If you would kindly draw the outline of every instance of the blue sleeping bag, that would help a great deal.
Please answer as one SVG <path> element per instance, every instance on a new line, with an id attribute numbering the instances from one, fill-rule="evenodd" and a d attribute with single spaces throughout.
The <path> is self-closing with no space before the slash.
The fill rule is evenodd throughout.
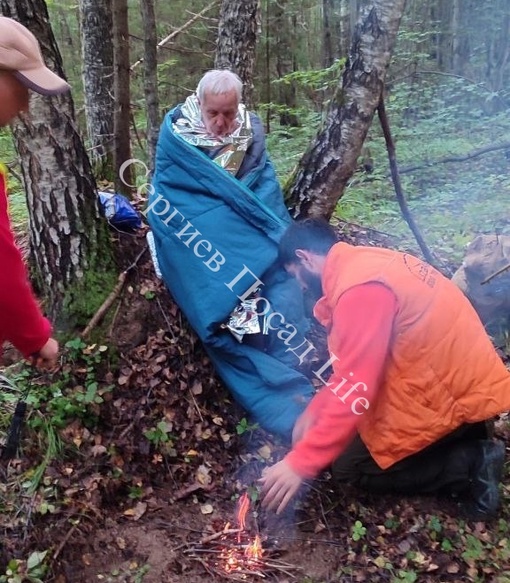
<path id="1" fill-rule="evenodd" d="M 172 130 L 172 118 L 180 113 L 178 107 L 167 114 L 161 128 L 157 150 L 152 192 L 149 198 L 147 217 L 153 231 L 159 265 L 166 285 L 203 343 L 218 373 L 234 397 L 263 428 L 288 438 L 296 420 L 315 392 L 308 379 L 296 370 L 299 363 L 298 355 L 303 353 L 307 321 L 302 311 L 301 295 L 296 282 L 282 269 L 274 266 L 279 239 L 291 220 L 287 210 L 271 163 L 265 151 L 260 120 L 252 116 L 255 140 L 246 155 L 241 179 L 236 178 L 215 163 L 200 149 L 188 143 Z M 246 292 L 255 284 L 257 278 L 264 282 L 261 291 L 271 303 L 274 324 L 270 346 L 264 351 L 237 341 L 229 331 L 221 328 Z"/>

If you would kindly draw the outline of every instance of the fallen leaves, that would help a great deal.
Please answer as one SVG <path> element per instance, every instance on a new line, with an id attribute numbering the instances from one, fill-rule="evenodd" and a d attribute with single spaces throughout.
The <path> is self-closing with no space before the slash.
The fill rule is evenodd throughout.
<path id="1" fill-rule="evenodd" d="M 214 512 L 214 509 L 212 505 L 210 504 L 202 504 L 200 507 L 200 509 L 201 513 L 206 515 L 211 514 Z"/>
<path id="2" fill-rule="evenodd" d="M 135 506 L 124 511 L 123 515 L 136 521 L 140 519 L 145 513 L 147 509 L 147 503 L 145 502 L 139 501 Z"/>
<path id="3" fill-rule="evenodd" d="M 201 464 L 198 468 L 196 472 L 196 480 L 202 485 L 208 485 L 212 482 L 211 469 L 203 464 Z"/>

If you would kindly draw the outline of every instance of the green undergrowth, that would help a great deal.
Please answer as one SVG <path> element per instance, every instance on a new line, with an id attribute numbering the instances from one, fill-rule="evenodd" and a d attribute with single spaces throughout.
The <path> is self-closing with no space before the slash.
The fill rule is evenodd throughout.
<path id="1" fill-rule="evenodd" d="M 12 531 L 27 529 L 32 521 L 60 514 L 66 507 L 67 502 L 51 473 L 52 464 L 60 464 L 67 460 L 80 458 L 80 444 L 84 435 L 94 431 L 99 421 L 102 402 L 110 397 L 113 387 L 106 380 L 110 366 L 110 351 L 105 345 L 87 344 L 79 338 L 74 338 L 66 343 L 62 351 L 61 364 L 55 372 L 40 373 L 24 364 L 17 364 L 0 371 L 0 444 L 4 445 L 11 426 L 15 405 L 20 400 L 25 400 L 27 407 L 16 458 L 8 465 L 2 460 L 3 479 L 0 485 L 0 525 Z M 22 558 L 18 554 L 6 557 L 7 564 L 0 572 L 0 583 L 40 583 L 46 579 L 51 559 L 50 549 L 37 549 Z"/>
<path id="2" fill-rule="evenodd" d="M 490 113 L 484 107 L 486 96 L 482 86 L 473 86 L 467 80 L 447 78 L 440 83 L 421 84 L 419 91 L 397 86 L 386 98 L 387 112 L 395 145 L 402 186 L 409 208 L 431 251 L 453 266 L 460 264 L 467 244 L 479 234 L 490 233 L 510 234 L 509 210 L 510 186 L 510 152 L 500 149 L 460 161 L 440 162 L 448 157 L 467 158 L 479 150 L 505 143 L 510 129 L 510 120 L 505 111 Z M 376 115 L 364 145 L 373 163 L 373 170 L 368 174 L 360 163 L 336 208 L 336 218 L 389 233 L 400 240 L 400 245 L 420 253 L 414 237 L 402 216 L 389 173 L 388 154 Z M 268 147 L 282 184 L 292 176 L 293 169 L 320 128 L 319 114 L 299 112 L 301 126 L 297 128 L 277 128 L 268 137 Z M 409 172 L 405 170 L 411 166 L 419 167 Z"/>
<path id="3" fill-rule="evenodd" d="M 41 373 L 24 364 L 18 364 L 3 370 L 0 375 L 0 398 L 2 413 L 0 417 L 0 435 L 4 443 L 10 427 L 15 404 L 20 400 L 24 400 L 28 407 L 28 414 L 25 420 L 25 438 L 19 443 L 19 453 L 23 452 L 24 445 L 39 452 L 36 456 L 40 463 L 35 467 L 26 469 L 26 479 L 21 480 L 33 493 L 39 487 L 45 469 L 49 462 L 60 454 L 62 450 L 59 432 L 73 423 L 92 431 L 99 420 L 100 408 L 106 395 L 111 393 L 113 386 L 105 382 L 105 372 L 109 367 L 111 355 L 107 346 L 95 344 L 88 344 L 78 337 L 68 341 L 63 348 L 61 362 L 56 372 Z"/>

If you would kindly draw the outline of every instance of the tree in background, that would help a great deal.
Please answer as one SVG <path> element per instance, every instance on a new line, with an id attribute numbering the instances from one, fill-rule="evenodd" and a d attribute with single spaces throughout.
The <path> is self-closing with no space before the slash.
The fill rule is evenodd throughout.
<path id="1" fill-rule="evenodd" d="M 257 22 L 259 6 L 259 0 L 222 0 L 218 27 L 217 46 L 214 67 L 220 69 L 227 68 L 237 73 L 243 82 L 243 101 L 250 109 L 253 105 L 253 71 L 255 59 L 255 50 L 257 38 Z"/>
<path id="2" fill-rule="evenodd" d="M 340 10 L 335 10 L 335 0 L 322 0 L 323 24 L 324 31 L 323 36 L 323 68 L 331 67 L 336 59 L 340 58 L 340 47 L 341 29 Z"/>
<path id="3" fill-rule="evenodd" d="M 154 0 L 143 0 L 141 3 L 141 10 L 144 33 L 144 91 L 147 119 L 147 149 L 148 167 L 152 173 L 154 166 L 155 156 L 160 122 L 158 88 L 157 61 L 157 46 L 156 23 L 154 4 Z"/>
<path id="4" fill-rule="evenodd" d="M 112 181 L 114 176 L 113 165 L 114 135 L 113 130 L 113 113 L 114 109 L 113 90 L 113 47 L 111 34 L 112 30 L 112 9 L 111 0 L 79 0 L 83 84 L 88 140 L 90 145 L 89 156 L 93 166 L 96 177 Z"/>
<path id="5" fill-rule="evenodd" d="M 130 101 L 131 97 L 130 88 L 130 58 L 128 8 L 127 0 L 112 0 L 114 67 L 114 128 L 115 142 L 114 151 L 115 187 L 116 191 L 129 195 L 130 191 L 129 185 L 133 184 L 132 165 L 128 165 L 122 175 L 122 180 L 120 170 L 123 164 L 132 158 L 130 134 L 131 116 Z"/>
<path id="6" fill-rule="evenodd" d="M 65 324 L 64 319 L 70 323 L 81 315 L 88 317 L 99 307 L 108 288 L 107 281 L 111 280 L 111 255 L 107 224 L 99 218 L 95 184 L 86 152 L 74 123 L 74 104 L 70 94 L 48 98 L 32 93 L 30 114 L 15 122 L 14 131 L 15 143 L 21 162 L 29 215 L 30 242 L 37 280 L 41 291 L 47 300 L 47 313 L 58 326 Z M 64 77 L 60 53 L 54 38 L 44 0 L 0 0 L 1 14 L 16 19 L 30 29 L 40 42 L 46 64 L 59 75 Z M 65 307 L 65 316 L 60 313 Z"/>
<path id="7" fill-rule="evenodd" d="M 277 78 L 281 79 L 296 71 L 297 64 L 293 47 L 296 47 L 296 34 L 297 14 L 287 6 L 287 0 L 281 0 L 274 5 L 273 21 L 275 52 L 275 62 Z M 297 127 L 299 123 L 298 117 L 295 112 L 297 108 L 297 96 L 295 84 L 291 81 L 285 80 L 278 84 L 278 96 L 277 101 L 281 108 L 279 117 L 280 125 Z"/>
<path id="8" fill-rule="evenodd" d="M 367 5 L 367 0 L 338 0 L 340 15 L 340 29 L 339 44 L 340 56 L 345 57 L 348 55 L 351 44 L 352 36 L 361 11 L 362 7 Z"/>
<path id="9" fill-rule="evenodd" d="M 342 80 L 331 103 L 324 129 L 318 135 L 299 163 L 286 199 L 294 210 L 295 216 L 322 216 L 329 219 L 333 213 L 337 202 L 342 195 L 347 181 L 356 170 L 358 157 L 383 91 L 386 72 L 397 36 L 400 21 L 406 0 L 374 0 L 371 7 L 365 12 L 354 33 L 351 49 Z"/>

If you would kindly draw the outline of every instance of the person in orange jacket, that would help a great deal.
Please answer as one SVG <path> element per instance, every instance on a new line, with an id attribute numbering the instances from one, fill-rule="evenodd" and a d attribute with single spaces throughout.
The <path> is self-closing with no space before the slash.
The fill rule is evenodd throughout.
<path id="1" fill-rule="evenodd" d="M 9 341 L 28 358 L 31 358 L 36 365 L 51 366 L 57 359 L 59 347 L 58 342 L 53 338 L 50 322 L 44 317 L 30 287 L 22 257 L 15 244 L 8 216 L 6 173 L 0 167 L 0 352 L 5 341 Z M 0 127 L 7 126 L 20 112 L 29 111 L 29 88 L 43 95 L 53 95 L 69 90 L 69 85 L 45 66 L 37 40 L 29 30 L 18 22 L 6 17 L 0 17 Z"/>
<path id="2" fill-rule="evenodd" d="M 412 255 L 382 248 L 357 246 L 337 241 L 335 231 L 325 222 L 314 218 L 292 224 L 282 238 L 279 251 L 280 261 L 302 286 L 318 298 L 313 314 L 327 330 L 330 359 L 313 373 L 324 384 L 295 425 L 292 449 L 284 459 L 265 470 L 261 479 L 264 506 L 281 512 L 300 487 L 304 479 L 311 478 L 330 465 L 335 478 L 375 492 L 418 493 L 451 493 L 459 496 L 463 510 L 469 518 L 483 520 L 495 516 L 499 505 L 498 486 L 502 476 L 505 448 L 503 443 L 488 438 L 486 420 L 510 409 L 510 375 L 495 350 L 471 304 L 457 287 L 435 269 Z M 328 377 L 324 376 L 331 365 L 333 373 Z"/>

